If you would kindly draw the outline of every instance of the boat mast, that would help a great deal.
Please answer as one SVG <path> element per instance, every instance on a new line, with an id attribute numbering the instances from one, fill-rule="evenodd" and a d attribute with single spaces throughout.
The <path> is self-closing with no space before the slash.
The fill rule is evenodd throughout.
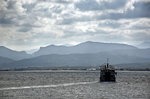
<path id="1" fill-rule="evenodd" d="M 106 67 L 107 69 L 109 65 L 109 62 L 108 64 L 109 58 L 107 58 L 107 62 Z"/>

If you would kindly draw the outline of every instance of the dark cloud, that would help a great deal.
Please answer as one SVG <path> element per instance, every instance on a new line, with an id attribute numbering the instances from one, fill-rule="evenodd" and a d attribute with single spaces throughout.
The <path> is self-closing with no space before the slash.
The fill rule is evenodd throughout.
<path id="1" fill-rule="evenodd" d="M 150 12 L 149 14 L 150 8 L 150 2 L 138 2 L 134 3 L 134 5 L 135 9 L 133 11 L 129 11 L 128 13 L 128 16 L 131 17 L 150 17 Z M 130 12 L 132 15 L 129 14 Z"/>
<path id="2" fill-rule="evenodd" d="M 99 4 L 94 0 L 84 0 L 86 1 L 82 1 L 75 4 L 77 8 L 78 8 L 83 11 L 94 10 L 99 10 L 100 8 Z"/>
<path id="3" fill-rule="evenodd" d="M 0 24 L 4 25 L 8 24 L 12 24 L 13 23 L 11 19 L 1 18 L 0 19 Z"/>
<path id="4" fill-rule="evenodd" d="M 21 27 L 17 30 L 20 32 L 27 32 L 31 30 L 33 29 L 31 28 L 37 27 L 35 28 L 40 28 L 40 26 L 34 25 L 27 23 L 26 24 L 18 25 L 17 26 Z"/>
<path id="5" fill-rule="evenodd" d="M 122 13 L 118 12 L 107 12 L 103 13 L 100 15 L 95 15 L 91 17 L 90 16 L 86 16 L 82 15 L 82 17 L 73 17 L 65 18 L 61 21 L 56 24 L 67 25 L 68 25 L 72 24 L 76 22 L 82 22 L 91 21 L 107 19 L 114 20 L 122 19 L 126 19 L 143 18 L 149 18 L 150 16 L 150 12 L 149 14 L 150 8 L 150 2 L 136 2 L 133 4 L 134 8 L 133 10 L 129 9 L 128 9 Z M 124 7 L 122 6 L 125 5 L 127 1 L 121 2 L 122 0 L 115 0 L 114 2 L 110 3 L 110 7 L 109 5 L 108 7 L 109 3 L 108 4 L 107 7 L 105 3 L 103 4 L 104 3 L 100 4 L 103 5 L 103 7 L 100 8 L 100 6 L 96 1 L 92 0 L 86 0 L 88 1 L 83 1 L 79 2 L 79 6 L 78 4 L 78 2 L 76 6 L 82 10 L 87 11 L 91 10 L 96 11 L 101 9 L 104 7 L 105 8 L 109 9 L 110 8 L 114 9 L 114 10 L 120 7 Z M 119 27 L 119 24 L 111 23 L 104 23 L 99 25 L 103 26 L 107 26 L 105 25 L 115 28 Z M 70 16 L 69 13 L 68 16 Z M 111 6 L 112 3 L 112 8 Z M 116 2 L 118 1 L 118 3 Z M 80 7 L 81 5 L 81 9 Z M 84 2 L 86 3 L 83 3 Z"/>
<path id="6" fill-rule="evenodd" d="M 70 1 L 68 0 L 54 0 L 54 2 L 58 3 L 67 4 L 71 3 L 71 0 Z"/>
<path id="7" fill-rule="evenodd" d="M 9 27 L 11 23 L 11 25 L 14 25 L 17 23 L 13 20 L 16 19 L 18 20 L 18 17 L 20 17 L 22 13 L 22 11 L 25 9 L 21 9 L 21 5 L 16 3 L 18 2 L 14 0 L 4 1 L 2 0 L 0 3 L 2 2 L 2 4 L 0 4 L 0 24 L 3 25 L 5 24 L 6 27 L 6 23 Z"/>
<path id="8" fill-rule="evenodd" d="M 21 7 L 25 8 L 27 13 L 29 13 L 33 11 L 31 10 L 35 7 L 36 3 L 32 3 L 30 4 L 23 4 L 23 6 Z"/>
<path id="9" fill-rule="evenodd" d="M 149 18 L 150 16 L 150 12 L 149 14 L 150 8 L 150 2 L 135 2 L 133 6 L 134 6 L 134 9 L 133 10 L 129 9 L 125 12 L 123 13 L 113 13 L 115 12 L 111 13 L 107 13 L 101 16 L 100 15 L 98 19 L 112 19 L 116 20 L 124 18 L 124 19 L 133 18 L 140 18 L 145 17 Z"/>
<path id="10" fill-rule="evenodd" d="M 22 32 L 27 32 L 31 30 L 33 28 L 31 27 L 25 27 L 21 28 L 17 31 Z"/>
<path id="11" fill-rule="evenodd" d="M 100 1 L 99 3 L 95 0 L 86 0 L 79 2 L 75 4 L 77 8 L 78 8 L 82 11 L 98 10 L 115 9 L 116 9 L 124 7 L 127 1 L 128 0 L 113 0 L 112 2 L 104 1 Z"/>
<path id="12" fill-rule="evenodd" d="M 13 1 L 8 1 L 7 4 L 7 9 L 15 9 L 16 5 L 16 2 L 18 1 L 15 1 L 11 0 Z"/>

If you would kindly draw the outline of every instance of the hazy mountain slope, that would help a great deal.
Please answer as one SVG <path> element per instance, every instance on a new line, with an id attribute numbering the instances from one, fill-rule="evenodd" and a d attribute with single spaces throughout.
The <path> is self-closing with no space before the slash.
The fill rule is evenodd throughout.
<path id="1" fill-rule="evenodd" d="M 0 46 L 0 56 L 10 58 L 14 60 L 20 60 L 21 59 L 28 58 L 31 56 L 25 53 L 27 52 L 23 51 L 15 51 L 7 48 L 3 46 Z"/>
<path id="2" fill-rule="evenodd" d="M 112 53 L 116 55 L 126 55 L 130 57 L 131 56 L 145 58 L 150 58 L 150 48 L 146 48 L 148 49 L 125 49 L 117 50 L 109 51 L 109 53 Z"/>
<path id="3" fill-rule="evenodd" d="M 61 55 L 55 55 L 57 54 L 47 55 L 39 56 L 34 58 L 21 60 L 19 61 L 14 62 L 10 64 L 5 64 L 5 67 L 13 67 L 11 68 L 16 67 L 49 67 L 66 66 L 98 66 L 104 63 L 105 61 L 106 63 L 106 58 L 110 58 L 110 63 L 113 64 L 129 63 L 133 63 L 148 62 L 150 61 L 150 58 L 146 58 L 134 56 L 122 55 L 115 55 L 114 53 L 106 52 L 99 52 L 101 53 L 89 54 L 77 54 Z"/>
<path id="4" fill-rule="evenodd" d="M 136 45 L 140 48 L 150 48 L 150 42 L 144 42 L 138 45 Z"/>
<path id="5" fill-rule="evenodd" d="M 0 55 L 0 64 L 7 63 L 14 62 L 14 60 L 4 57 L 1 57 Z"/>
<path id="6" fill-rule="evenodd" d="M 34 55 L 35 56 L 45 55 L 52 54 L 67 54 L 82 53 L 96 53 L 106 51 L 108 51 L 120 49 L 137 49 L 136 47 L 129 45 L 124 44 L 112 43 L 107 43 L 93 42 L 89 41 L 87 42 L 81 43 L 75 46 L 68 46 L 70 47 L 63 46 L 59 46 L 51 45 L 46 47 L 42 47 L 38 50 L 40 51 L 35 52 Z"/>
<path id="7" fill-rule="evenodd" d="M 22 52 L 14 51 L 4 47 L 0 47 L 0 56 L 7 57 L 18 60 L 16 61 L 6 59 L 8 58 L 2 59 L 1 58 L 1 62 L 5 62 L 2 64 L 0 64 L 0 67 L 10 67 L 14 68 L 21 67 L 47 67 L 74 66 L 98 66 L 104 63 L 105 63 L 107 58 L 110 58 L 110 63 L 113 64 L 120 64 L 137 63 L 141 63 L 150 62 L 150 48 L 144 49 L 139 49 L 133 46 L 123 44 L 111 43 L 106 43 L 92 42 L 88 41 L 88 42 L 81 43 L 75 46 L 65 47 L 67 46 L 61 46 L 49 45 L 51 46 L 41 48 L 41 49 L 33 55 L 35 56 L 31 58 L 31 55 L 29 55 L 24 52 Z M 24 59 L 24 58 L 28 58 L 29 59 Z M 18 59 L 23 59 L 21 60 Z"/>
<path id="8" fill-rule="evenodd" d="M 146 62 L 142 63 L 134 63 L 120 64 L 115 64 L 114 66 L 117 68 L 150 68 L 150 62 Z"/>

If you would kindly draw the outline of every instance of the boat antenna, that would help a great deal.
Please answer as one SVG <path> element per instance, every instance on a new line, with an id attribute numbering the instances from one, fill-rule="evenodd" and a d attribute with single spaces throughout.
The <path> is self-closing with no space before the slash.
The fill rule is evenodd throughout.
<path id="1" fill-rule="evenodd" d="M 106 67 L 107 69 L 109 65 L 108 61 L 109 63 L 109 58 L 107 58 L 107 63 Z"/>

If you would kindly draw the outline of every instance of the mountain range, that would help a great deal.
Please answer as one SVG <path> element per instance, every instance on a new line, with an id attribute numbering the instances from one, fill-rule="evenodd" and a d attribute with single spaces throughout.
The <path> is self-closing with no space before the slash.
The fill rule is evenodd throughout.
<path id="1" fill-rule="evenodd" d="M 39 49 L 40 50 L 36 52 L 32 55 L 37 56 L 43 55 L 54 54 L 62 54 L 60 55 L 69 54 L 73 54 L 78 53 L 76 54 L 91 53 L 96 53 L 105 51 L 109 51 L 123 49 L 137 49 L 136 47 L 129 45 L 124 44 L 112 43 L 104 43 L 96 42 L 86 41 L 88 42 L 81 43 L 77 45 L 73 46 L 59 46 L 51 45 L 46 47 L 42 47 Z"/>
<path id="2" fill-rule="evenodd" d="M 0 68 L 14 68 L 33 67 L 52 67 L 71 66 L 98 66 L 106 62 L 106 58 L 109 58 L 111 64 L 118 64 L 137 63 L 145 63 L 150 62 L 150 48 L 144 49 L 140 49 L 134 46 L 129 45 L 125 44 L 113 43 L 107 43 L 95 42 L 87 41 L 74 46 L 63 46 L 50 45 L 46 47 L 42 47 L 36 52 L 32 54 L 27 54 L 26 52 L 22 51 L 15 51 L 2 46 L 0 48 Z"/>
<path id="3" fill-rule="evenodd" d="M 3 57 L 9 58 L 15 60 L 19 60 L 27 58 L 30 58 L 32 56 L 28 54 L 24 51 L 18 51 L 12 50 L 3 46 L 0 46 L 0 56 Z"/>
<path id="4" fill-rule="evenodd" d="M 150 42 L 146 41 L 148 42 L 142 42 L 141 44 L 137 45 L 139 48 L 150 48 Z"/>

